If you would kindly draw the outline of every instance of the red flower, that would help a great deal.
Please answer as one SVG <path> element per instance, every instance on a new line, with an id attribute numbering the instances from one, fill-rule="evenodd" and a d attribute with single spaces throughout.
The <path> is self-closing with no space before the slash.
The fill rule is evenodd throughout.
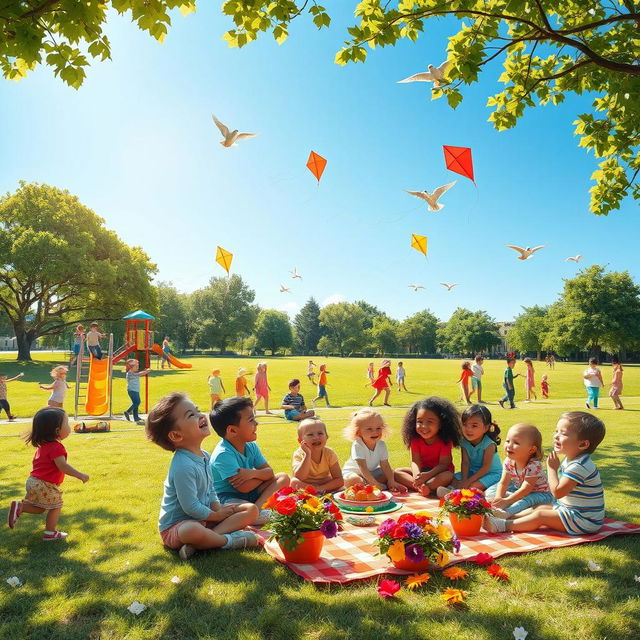
<path id="1" fill-rule="evenodd" d="M 295 491 L 293 487 L 289 486 L 287 486 L 278 491 L 276 495 L 279 496 L 286 496 L 291 494 Z"/>
<path id="2" fill-rule="evenodd" d="M 317 492 L 315 488 L 313 486 L 309 485 L 308 484 L 305 488 L 305 491 L 310 494 L 314 496 L 317 496 Z"/>
<path id="3" fill-rule="evenodd" d="M 491 564 L 495 561 L 492 555 L 487 553 L 479 553 L 474 557 L 470 559 L 480 566 L 486 566 Z"/>
<path id="4" fill-rule="evenodd" d="M 291 515 L 296 511 L 297 507 L 297 502 L 294 497 L 290 496 L 289 496 L 277 501 L 275 508 L 278 513 L 282 515 Z"/>
<path id="5" fill-rule="evenodd" d="M 364 489 L 367 494 L 372 494 L 374 490 L 374 487 L 371 485 L 367 485 L 365 489 Z"/>
<path id="6" fill-rule="evenodd" d="M 445 498 L 443 497 L 441 497 L 439 502 L 439 506 L 442 507 L 444 506 L 445 502 Z"/>
<path id="7" fill-rule="evenodd" d="M 400 525 L 395 527 L 394 528 L 390 533 L 390 537 L 394 539 L 401 539 L 407 536 L 406 530 L 404 526 Z"/>
<path id="8" fill-rule="evenodd" d="M 460 505 L 462 498 L 462 496 L 460 495 L 455 495 L 452 500 L 452 501 L 454 504 L 455 505 Z"/>
<path id="9" fill-rule="evenodd" d="M 380 596 L 384 598 L 390 598 L 395 596 L 395 595 L 401 588 L 399 583 L 393 580 L 383 580 L 379 583 L 377 591 Z"/>
<path id="10" fill-rule="evenodd" d="M 498 564 L 494 563 L 487 567 L 487 571 L 490 576 L 501 580 L 508 581 L 509 579 L 509 573 Z"/>
<path id="11" fill-rule="evenodd" d="M 408 522 L 413 523 L 418 523 L 417 520 L 418 520 L 415 515 L 411 514 L 402 514 L 398 519 L 398 524 L 403 524 Z"/>
<path id="12" fill-rule="evenodd" d="M 341 512 L 340 511 L 339 509 L 335 504 L 331 503 L 327 506 L 327 510 L 330 511 L 328 512 L 334 515 Z"/>

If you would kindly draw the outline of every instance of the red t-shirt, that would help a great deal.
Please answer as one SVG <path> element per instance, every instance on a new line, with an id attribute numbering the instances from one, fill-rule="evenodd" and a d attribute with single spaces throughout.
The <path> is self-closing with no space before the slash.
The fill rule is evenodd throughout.
<path id="1" fill-rule="evenodd" d="M 65 474 L 59 470 L 54 461 L 55 458 L 62 456 L 67 460 L 67 452 L 63 445 L 57 440 L 52 442 L 46 442 L 40 445 L 37 449 L 33 459 L 31 476 L 58 485 L 64 481 Z"/>
<path id="2" fill-rule="evenodd" d="M 427 444 L 423 438 L 420 437 L 411 439 L 410 450 L 414 453 L 418 454 L 420 458 L 420 470 L 431 469 L 439 464 L 441 457 L 452 457 L 452 443 L 447 444 L 438 438 L 431 444 Z M 455 470 L 452 459 L 447 470 L 452 472 Z"/>

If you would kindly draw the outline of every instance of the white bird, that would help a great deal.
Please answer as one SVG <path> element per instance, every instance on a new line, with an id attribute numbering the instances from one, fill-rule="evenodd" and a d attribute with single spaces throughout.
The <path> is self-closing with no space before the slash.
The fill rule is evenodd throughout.
<path id="1" fill-rule="evenodd" d="M 459 283 L 455 283 L 449 284 L 444 282 L 440 283 L 440 284 L 448 289 L 448 291 L 451 291 L 454 287 L 458 286 Z"/>
<path id="2" fill-rule="evenodd" d="M 453 182 L 443 185 L 437 188 L 430 194 L 427 190 L 421 191 L 416 191 L 404 190 L 408 193 L 424 200 L 427 202 L 429 211 L 439 211 L 445 207 L 438 203 L 439 198 L 447 191 L 457 183 L 457 181 L 453 181 Z"/>
<path id="3" fill-rule="evenodd" d="M 520 253 L 519 260 L 526 260 L 531 258 L 535 252 L 541 249 L 547 245 L 541 245 L 533 248 L 529 247 L 523 248 L 513 245 L 505 245 L 505 246 L 514 250 Z"/>
<path id="4" fill-rule="evenodd" d="M 572 261 L 576 263 L 578 263 L 583 257 L 582 255 L 578 254 L 574 257 L 568 257 L 564 260 L 567 261 Z"/>
<path id="5" fill-rule="evenodd" d="M 212 115 L 213 120 L 225 140 L 220 141 L 220 143 L 224 147 L 236 146 L 235 143 L 240 140 L 256 136 L 256 133 L 239 133 L 237 129 L 232 131 L 224 124 L 217 119 L 215 115 Z"/>
<path id="6" fill-rule="evenodd" d="M 414 292 L 416 292 L 420 289 L 425 289 L 425 287 L 421 285 L 413 284 L 409 284 L 411 285 L 407 285 L 411 288 L 413 288 Z"/>
<path id="7" fill-rule="evenodd" d="M 286 287 L 285 286 L 281 284 L 280 287 L 280 292 L 282 293 L 287 292 L 291 292 L 291 289 Z"/>
<path id="8" fill-rule="evenodd" d="M 448 61 L 444 61 L 439 67 L 434 67 L 432 64 L 428 65 L 429 71 L 416 74 L 397 82 L 399 83 L 420 82 L 433 82 L 434 87 L 438 87 L 442 84 L 447 84 L 447 82 L 443 81 L 450 64 Z"/>
<path id="9" fill-rule="evenodd" d="M 297 272 L 297 268 L 295 266 L 291 272 L 291 277 L 295 279 L 298 278 L 298 279 L 302 279 L 302 276 Z"/>

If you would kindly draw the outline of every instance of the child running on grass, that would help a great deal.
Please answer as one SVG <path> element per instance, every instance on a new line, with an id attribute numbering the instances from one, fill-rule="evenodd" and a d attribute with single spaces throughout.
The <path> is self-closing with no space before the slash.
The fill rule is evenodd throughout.
<path id="1" fill-rule="evenodd" d="M 461 385 L 462 394 L 467 404 L 471 404 L 470 396 L 469 383 L 470 378 L 472 378 L 473 374 L 471 367 L 471 363 L 468 361 L 463 361 L 461 364 L 461 374 L 459 379 L 457 382 Z"/>
<path id="2" fill-rule="evenodd" d="M 220 376 L 221 372 L 220 369 L 213 369 L 207 380 L 210 392 L 211 408 L 212 410 L 215 404 L 215 403 L 222 399 L 222 393 L 226 392 L 224 385 Z"/>
<path id="3" fill-rule="evenodd" d="M 306 374 L 308 379 L 310 383 L 315 385 L 315 374 L 316 376 L 314 369 L 316 365 L 312 360 L 309 360 L 308 363 L 307 374 Z"/>
<path id="4" fill-rule="evenodd" d="M 0 411 L 3 410 L 6 412 L 9 421 L 14 421 L 17 417 L 11 413 L 10 405 L 7 398 L 7 390 L 6 383 L 14 381 L 24 376 L 24 373 L 20 373 L 14 377 L 8 379 L 6 375 L 0 375 Z"/>
<path id="5" fill-rule="evenodd" d="M 325 424 L 316 418 L 302 420 L 298 427 L 298 440 L 300 447 L 293 453 L 293 475 L 291 479 L 291 486 L 295 489 L 303 488 L 309 485 L 313 486 L 319 494 L 323 495 L 329 492 L 338 490 L 344 486 L 344 481 L 338 458 L 334 451 L 326 445 L 328 437 Z"/>
<path id="6" fill-rule="evenodd" d="M 254 379 L 254 390 L 256 395 L 256 399 L 254 405 L 256 409 L 260 399 L 264 399 L 265 411 L 266 414 L 272 414 L 269 410 L 269 393 L 271 389 L 268 383 L 267 374 L 267 362 L 262 362 L 257 364 L 256 373 Z"/>
<path id="7" fill-rule="evenodd" d="M 515 395 L 514 378 L 519 376 L 521 374 L 513 374 L 513 369 L 516 362 L 515 358 L 509 357 L 506 362 L 507 364 L 503 378 L 503 387 L 505 391 L 503 398 L 498 401 L 501 407 L 504 408 L 504 404 L 508 399 L 511 410 L 516 408 L 514 401 Z"/>
<path id="8" fill-rule="evenodd" d="M 144 421 L 140 420 L 138 410 L 141 403 L 140 392 L 140 377 L 148 375 L 152 370 L 149 368 L 139 372 L 139 361 L 133 358 L 126 361 L 126 374 L 127 392 L 131 400 L 131 404 L 127 410 L 123 414 L 128 422 L 132 414 L 136 424 L 145 425 Z"/>
<path id="9" fill-rule="evenodd" d="M 285 419 L 292 421 L 300 421 L 315 416 L 314 410 L 308 410 L 305 405 L 304 398 L 300 392 L 300 379 L 294 378 L 288 383 L 289 392 L 283 398 L 281 406 L 284 410 Z"/>
<path id="10" fill-rule="evenodd" d="M 56 529 L 63 504 L 61 485 L 66 474 L 75 477 L 84 483 L 88 482 L 89 476 L 77 470 L 67 463 L 67 451 L 61 442 L 70 435 L 68 416 L 62 408 L 48 407 L 38 410 L 33 418 L 31 431 L 25 438 L 26 443 L 36 447 L 31 473 L 26 483 L 26 494 L 24 499 L 11 502 L 8 517 L 8 526 L 13 529 L 21 513 L 40 514 L 46 512 L 45 529 L 43 536 L 43 541 L 56 541 L 65 539 L 68 533 Z"/>
<path id="11" fill-rule="evenodd" d="M 330 372 L 326 370 L 326 364 L 321 364 L 319 368 L 320 373 L 318 381 L 318 393 L 317 397 L 312 400 L 312 406 L 315 407 L 315 403 L 324 397 L 326 404 L 327 407 L 331 407 L 326 389 L 327 381 L 327 376 Z"/>
<path id="12" fill-rule="evenodd" d="M 376 378 L 371 385 L 376 391 L 369 401 L 369 406 L 371 406 L 376 398 L 384 391 L 385 395 L 384 400 L 384 406 L 391 406 L 388 402 L 390 393 L 392 386 L 391 377 L 392 373 L 390 368 L 391 362 L 387 359 L 383 359 Z"/>
<path id="13" fill-rule="evenodd" d="M 48 406 L 62 408 L 64 403 L 66 392 L 70 387 L 65 380 L 69 369 L 65 366 L 61 365 L 55 367 L 51 370 L 50 374 L 53 379 L 53 383 L 51 385 L 47 386 L 40 384 L 39 387 L 43 390 L 47 390 L 52 392 L 47 402 Z"/>
<path id="14" fill-rule="evenodd" d="M 621 395 L 623 387 L 622 379 L 623 375 L 623 367 L 618 357 L 614 355 L 611 360 L 612 368 L 612 379 L 609 394 L 614 403 L 614 410 L 623 410 L 624 408 L 619 396 Z"/>
<path id="15" fill-rule="evenodd" d="M 600 388 L 604 386 L 604 384 L 601 372 L 597 365 L 599 363 L 595 357 L 589 359 L 589 367 L 584 371 L 583 378 L 584 383 L 587 390 L 588 397 L 585 403 L 587 409 L 598 409 L 599 396 Z"/>
<path id="16" fill-rule="evenodd" d="M 202 441 L 209 436 L 211 431 L 206 415 L 200 412 L 184 393 L 173 392 L 160 400 L 148 414 L 146 429 L 147 438 L 162 448 L 174 453 L 165 482 L 159 520 L 160 535 L 165 546 L 171 549 L 179 549 L 180 559 L 187 560 L 199 550 L 216 548 L 234 549 L 258 546 L 257 536 L 253 532 L 242 529 L 257 519 L 258 511 L 255 505 L 245 503 L 221 506 L 214 487 L 209 454 L 201 448 Z"/>
<path id="17" fill-rule="evenodd" d="M 238 373 L 235 384 L 236 396 L 241 397 L 251 396 L 251 394 L 245 377 L 248 373 L 245 368 L 242 367 L 238 369 Z"/>
<path id="18" fill-rule="evenodd" d="M 483 526 L 489 532 L 520 531 L 532 531 L 545 527 L 575 536 L 598 532 L 604 521 L 604 493 L 599 471 L 590 457 L 604 437 L 606 432 L 604 423 L 593 415 L 586 412 L 575 411 L 564 413 L 560 416 L 554 435 L 554 448 L 547 458 L 548 479 L 551 493 L 555 499 L 555 505 L 538 505 L 506 518 L 498 518 L 492 515 L 485 516 Z M 560 462 L 559 455 L 565 455 L 564 461 Z"/>

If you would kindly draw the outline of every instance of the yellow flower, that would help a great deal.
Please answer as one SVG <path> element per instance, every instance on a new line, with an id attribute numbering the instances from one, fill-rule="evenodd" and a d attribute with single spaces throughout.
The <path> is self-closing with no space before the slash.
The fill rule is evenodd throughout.
<path id="1" fill-rule="evenodd" d="M 320 500 L 316 497 L 310 497 L 306 502 L 307 505 L 314 508 L 314 509 L 318 507 L 322 504 Z"/>
<path id="2" fill-rule="evenodd" d="M 425 510 L 421 510 L 414 513 L 415 516 L 418 517 L 422 517 L 431 518 L 433 517 L 431 513 Z"/>
<path id="3" fill-rule="evenodd" d="M 472 498 L 474 497 L 474 493 L 471 491 L 467 489 L 463 489 L 462 491 L 461 489 L 461 496 L 467 498 Z"/>
<path id="4" fill-rule="evenodd" d="M 449 557 L 447 553 L 443 551 L 438 554 L 436 558 L 436 563 L 441 567 L 443 567 L 448 563 Z"/>
<path id="5" fill-rule="evenodd" d="M 437 527 L 436 532 L 440 540 L 445 542 L 451 540 L 452 536 L 451 530 L 445 525 L 442 524 Z"/>
<path id="6" fill-rule="evenodd" d="M 403 542 L 397 539 L 389 548 L 387 552 L 388 557 L 394 562 L 396 562 L 405 559 L 406 555 L 405 550 L 405 546 Z"/>
<path id="7" fill-rule="evenodd" d="M 374 511 L 374 508 L 370 506 L 369 506 L 365 508 L 365 512 L 370 513 Z"/>
<path id="8" fill-rule="evenodd" d="M 469 575 L 467 571 L 458 567 L 450 567 L 450 568 L 443 570 L 443 576 L 453 580 L 465 579 Z"/>
<path id="9" fill-rule="evenodd" d="M 311 512 L 312 513 L 317 513 L 321 511 L 323 509 L 320 507 L 315 507 L 311 506 L 308 502 L 303 505 L 302 504 L 302 508 Z"/>
<path id="10" fill-rule="evenodd" d="M 465 598 L 469 594 L 465 591 L 451 588 L 447 588 L 440 596 L 450 605 L 454 605 L 463 603 Z"/>
<path id="11" fill-rule="evenodd" d="M 412 590 L 421 585 L 426 583 L 431 577 L 429 573 L 423 573 L 421 574 L 417 574 L 410 576 L 406 579 L 405 584 L 408 588 Z"/>

